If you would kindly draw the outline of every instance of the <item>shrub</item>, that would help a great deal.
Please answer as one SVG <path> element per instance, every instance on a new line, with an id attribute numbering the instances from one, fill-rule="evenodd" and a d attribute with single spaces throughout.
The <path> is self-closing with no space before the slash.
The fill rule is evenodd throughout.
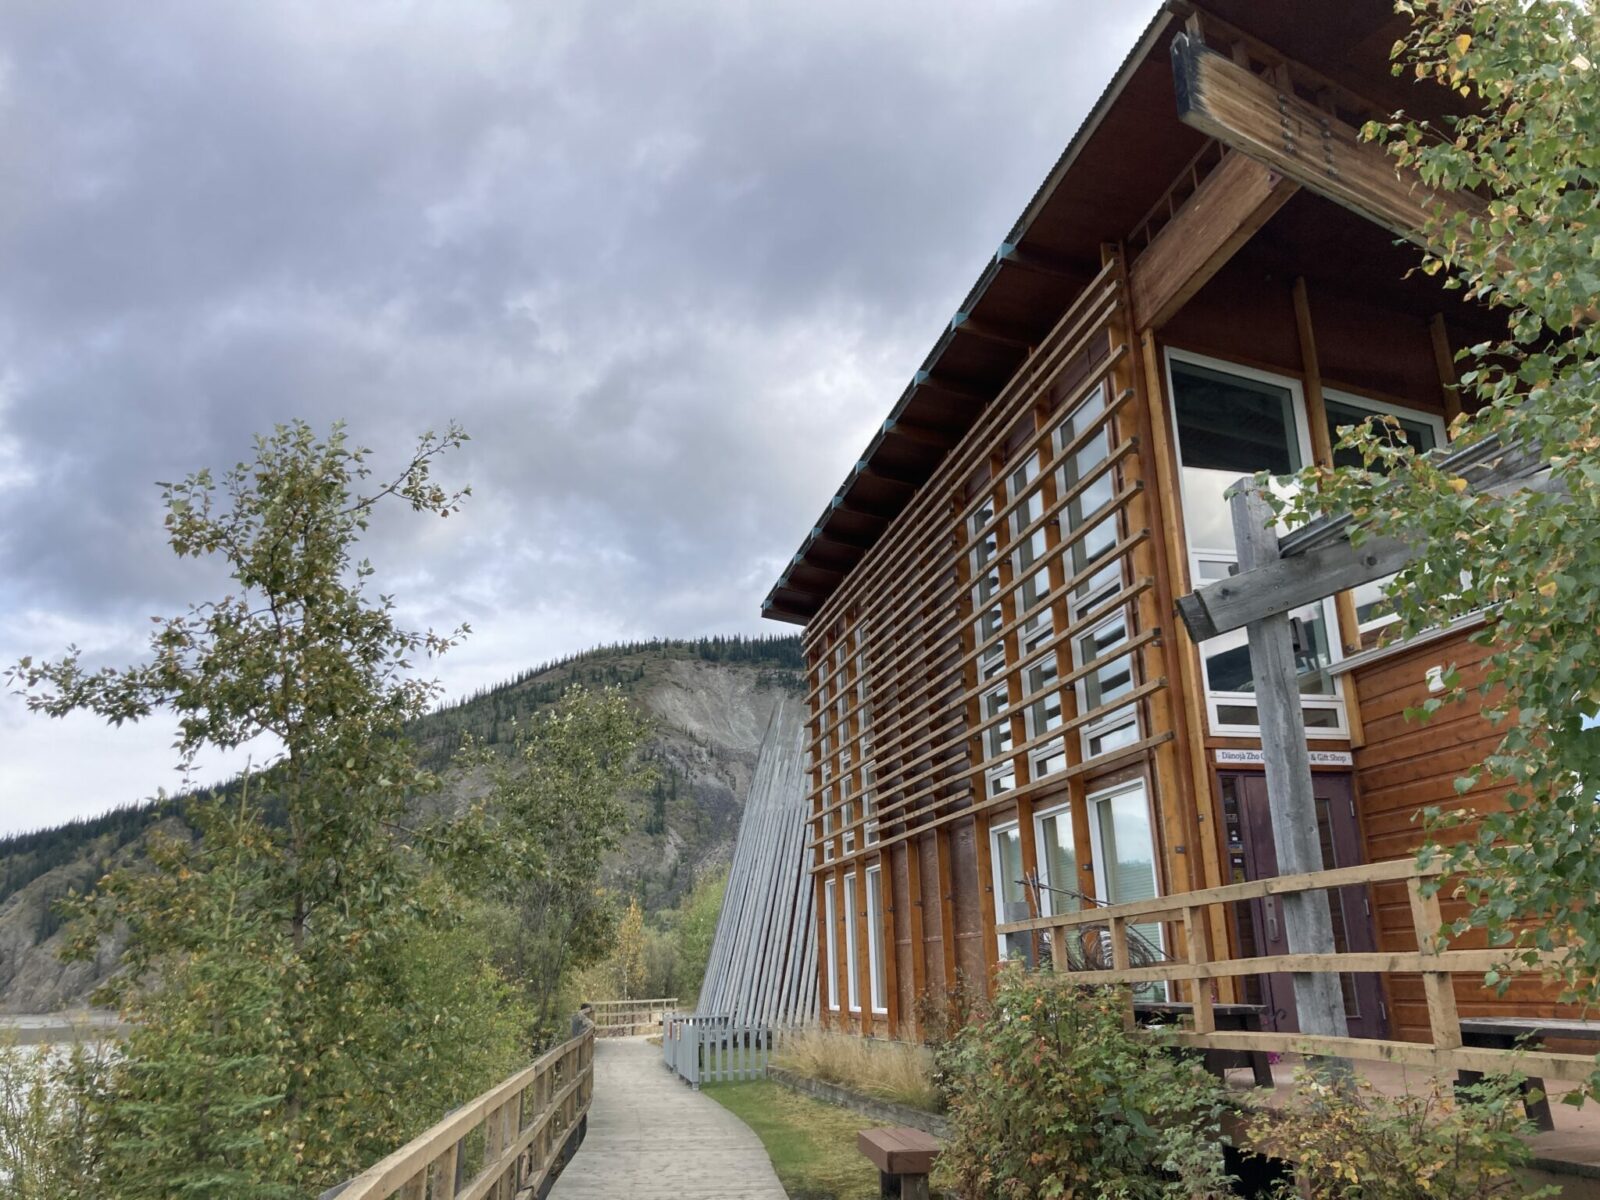
<path id="1" fill-rule="evenodd" d="M 1343 1080 L 1303 1069 L 1296 1073 L 1296 1087 L 1285 1107 L 1260 1111 L 1249 1123 L 1248 1134 L 1256 1149 L 1294 1163 L 1299 1179 L 1280 1185 L 1280 1198 L 1312 1197 L 1316 1200 L 1470 1200 L 1553 1196 L 1558 1188 L 1527 1189 L 1515 1172 L 1530 1156 L 1522 1136 L 1530 1132 L 1515 1079 L 1491 1078 L 1453 1095 L 1449 1084 L 1435 1077 L 1426 1089 L 1389 1098 L 1364 1081 Z"/>
<path id="2" fill-rule="evenodd" d="M 89 1200 L 103 1196 L 100 1183 L 102 1141 L 97 1109 L 107 1084 L 113 1054 L 109 1043 L 78 1041 L 69 1046 L 24 1047 L 7 1040 L 0 1043 L 0 1192 L 11 1200 Z"/>
<path id="3" fill-rule="evenodd" d="M 941 1163 L 963 1196 L 1031 1200 L 1048 1197 L 1102 1197 L 1108 1200 L 1210 1200 L 1230 1194 L 1220 1125 L 1224 1092 L 1196 1061 L 1178 1057 L 1156 1037 L 1125 1030 L 1126 995 L 1109 989 L 1089 989 L 1053 972 L 1030 973 L 1014 968 L 1001 971 L 995 997 L 938 1050 L 939 1066 L 949 1091 L 953 1135 Z"/>

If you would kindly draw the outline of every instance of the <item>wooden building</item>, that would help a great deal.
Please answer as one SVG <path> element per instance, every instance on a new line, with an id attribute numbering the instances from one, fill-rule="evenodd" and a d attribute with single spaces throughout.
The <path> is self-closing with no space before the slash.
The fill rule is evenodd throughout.
<path id="1" fill-rule="evenodd" d="M 1210 0 L 1169 4 L 1149 25 L 765 600 L 764 615 L 804 625 L 810 673 L 808 759 L 820 1009 L 827 1023 L 873 1035 L 915 1036 L 922 996 L 986 983 L 1000 962 L 1035 950 L 995 930 L 1003 922 L 1276 874 L 1244 632 L 1196 646 L 1173 615 L 1176 596 L 1227 574 L 1235 556 L 1224 489 L 1244 473 L 1332 462 L 1337 429 L 1374 413 L 1393 414 L 1419 449 L 1443 444 L 1455 406 L 1451 350 L 1494 335 L 1499 321 L 1415 271 L 1421 253 L 1408 243 L 1430 198 L 1398 179 L 1387 157 L 1355 135 L 1362 122 L 1402 107 L 1427 115 L 1446 93 L 1393 77 L 1387 55 L 1403 28 L 1388 0 Z M 1419 809 L 1454 800 L 1453 779 L 1492 748 L 1497 735 L 1472 711 L 1418 727 L 1402 714 L 1429 694 L 1430 672 L 1479 660 L 1461 628 L 1407 647 L 1376 647 L 1385 620 L 1373 585 L 1299 611 L 1299 667 L 1327 866 L 1410 856 L 1420 841 Z M 1415 950 L 1407 893 L 1398 885 L 1346 889 L 1333 913 L 1339 949 Z M 1352 1034 L 1425 1038 L 1428 1012 L 1416 977 L 1344 976 Z M 1272 953 L 1279 926 L 1270 900 L 1211 912 L 1210 942 L 1235 954 Z M 1536 984 L 1496 997 L 1458 975 L 1461 1013 L 1548 1012 Z M 1267 976 L 1222 985 L 1264 1005 L 1278 1028 L 1294 1027 L 1286 986 Z M 1156 924 L 1138 930 L 1153 955 L 1182 953 L 1178 928 Z M 1466 801 L 1493 806 L 1502 796 L 1487 783 Z"/>

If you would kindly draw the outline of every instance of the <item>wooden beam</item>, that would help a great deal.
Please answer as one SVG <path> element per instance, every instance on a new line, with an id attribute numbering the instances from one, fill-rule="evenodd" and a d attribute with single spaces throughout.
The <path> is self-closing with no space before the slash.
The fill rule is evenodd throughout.
<path id="1" fill-rule="evenodd" d="M 1328 423 L 1317 349 L 1306 284 L 1302 275 L 1293 282 L 1292 298 L 1301 359 L 1304 397 L 1314 459 L 1318 466 L 1333 466 L 1333 445 Z M 1345 654 L 1354 654 L 1361 649 L 1359 622 L 1353 595 L 1348 591 L 1341 591 L 1335 595 L 1336 618 L 1339 635 Z M 1346 705 L 1352 744 L 1359 745 L 1365 743 L 1358 702 L 1352 695 Z"/>
<path id="2" fill-rule="evenodd" d="M 903 490 L 913 491 L 926 479 L 926 472 L 905 471 L 864 459 L 857 462 L 852 472 L 853 477 L 866 477 Z"/>
<path id="3" fill-rule="evenodd" d="M 931 447 L 941 450 L 946 450 L 956 445 L 960 438 L 959 432 L 944 428 L 911 422 L 896 418 L 890 418 L 883 423 L 883 433 L 904 438 L 917 444 Z"/>
<path id="4" fill-rule="evenodd" d="M 1435 313 L 1429 323 L 1430 338 L 1440 384 L 1442 398 L 1446 416 L 1447 431 L 1453 435 L 1453 423 L 1462 413 L 1455 361 L 1442 313 Z"/>
<path id="5" fill-rule="evenodd" d="M 1279 872 L 1287 875 L 1322 871 L 1323 861 L 1301 700 L 1287 614 L 1261 618 L 1246 626 L 1264 757 L 1269 810 Z M 1272 508 L 1249 479 L 1240 481 L 1229 502 L 1241 570 L 1260 568 L 1278 559 L 1278 544 Z M 1291 974 L 1299 1028 L 1305 1034 L 1342 1038 L 1350 1036 L 1343 995 L 1337 975 L 1300 971 Z M 1300 892 L 1281 897 L 1285 939 L 1290 954 L 1331 954 L 1336 951 L 1327 894 L 1320 892 Z"/>
<path id="6" fill-rule="evenodd" d="M 994 397 L 993 391 L 944 376 L 937 376 L 927 371 L 919 371 L 915 381 L 915 387 L 940 393 L 964 401 L 979 405 L 987 405 Z"/>
<path id="7" fill-rule="evenodd" d="M 1031 248 L 1023 248 L 1010 243 L 1004 243 L 997 252 L 996 261 L 1036 274 L 1059 279 L 1080 287 L 1096 276 L 1098 269 L 1080 261 L 1074 261 L 1059 255 Z"/>
<path id="8" fill-rule="evenodd" d="M 1298 184 L 1243 153 L 1229 152 L 1129 267 L 1129 288 L 1137 328 L 1154 329 L 1167 322 L 1298 190 Z"/>
<path id="9" fill-rule="evenodd" d="M 1285 614 L 1298 607 L 1396 572 L 1414 557 L 1414 548 L 1408 543 L 1389 537 L 1372 537 L 1356 548 L 1343 539 L 1289 558 L 1275 558 L 1259 568 L 1220 580 L 1178 599 L 1177 610 L 1194 640 L 1200 643 L 1258 620 Z"/>
<path id="10" fill-rule="evenodd" d="M 1478 198 L 1463 192 L 1441 193 L 1427 187 L 1415 173 L 1401 170 L 1380 145 L 1360 140 L 1358 130 L 1240 66 L 1184 33 L 1173 39 L 1171 54 L 1180 120 L 1283 173 L 1291 179 L 1416 244 L 1426 245 L 1423 234 L 1428 218 L 1441 207 L 1482 215 L 1486 208 Z"/>
<path id="11" fill-rule="evenodd" d="M 974 317 L 967 313 L 958 312 L 951 322 L 951 330 L 1007 347 L 1029 351 L 1041 340 L 1041 335 L 1029 330 Z"/>

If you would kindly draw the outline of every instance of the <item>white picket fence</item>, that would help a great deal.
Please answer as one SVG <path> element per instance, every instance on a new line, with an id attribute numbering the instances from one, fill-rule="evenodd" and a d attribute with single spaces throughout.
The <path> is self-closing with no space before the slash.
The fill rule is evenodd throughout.
<path id="1" fill-rule="evenodd" d="M 771 1026 L 735 1022 L 728 1016 L 669 1014 L 663 1020 L 663 1064 L 696 1089 L 704 1083 L 764 1078 L 777 1038 Z"/>

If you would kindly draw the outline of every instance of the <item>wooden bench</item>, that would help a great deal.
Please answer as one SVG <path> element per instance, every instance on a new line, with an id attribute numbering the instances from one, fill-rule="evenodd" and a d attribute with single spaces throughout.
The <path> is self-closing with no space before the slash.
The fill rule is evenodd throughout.
<path id="1" fill-rule="evenodd" d="M 1600 1022 L 1566 1018 L 1464 1018 L 1459 1021 L 1464 1045 L 1500 1049 L 1514 1049 L 1526 1042 L 1542 1043 L 1549 1040 L 1576 1040 L 1600 1046 Z M 1542 1078 L 1530 1076 L 1521 1085 L 1525 1110 L 1530 1121 L 1541 1131 L 1554 1130 L 1554 1124 Z M 1482 1072 L 1462 1070 L 1458 1074 L 1458 1087 L 1477 1083 L 1483 1076 Z M 1538 1100 L 1529 1099 L 1529 1093 L 1536 1088 L 1541 1094 Z"/>
<path id="2" fill-rule="evenodd" d="M 858 1133 L 858 1148 L 880 1171 L 880 1197 L 899 1197 L 905 1200 L 929 1200 L 928 1176 L 941 1149 L 940 1141 L 923 1131 L 907 1127 L 885 1127 L 863 1130 Z"/>
<path id="3" fill-rule="evenodd" d="M 1251 1069 L 1254 1083 L 1259 1087 L 1272 1088 L 1274 1084 L 1267 1053 L 1263 1051 L 1207 1049 L 1202 1053 L 1205 1069 L 1220 1078 L 1226 1069 L 1246 1066 Z M 1249 1004 L 1214 1003 L 1212 1007 L 1215 1029 L 1219 1031 L 1261 1031 L 1265 1009 L 1263 1005 Z M 1193 1017 L 1193 1004 L 1183 1002 L 1154 1002 L 1136 1001 L 1133 1006 L 1136 1018 L 1141 1025 L 1171 1024 L 1184 1017 Z"/>

